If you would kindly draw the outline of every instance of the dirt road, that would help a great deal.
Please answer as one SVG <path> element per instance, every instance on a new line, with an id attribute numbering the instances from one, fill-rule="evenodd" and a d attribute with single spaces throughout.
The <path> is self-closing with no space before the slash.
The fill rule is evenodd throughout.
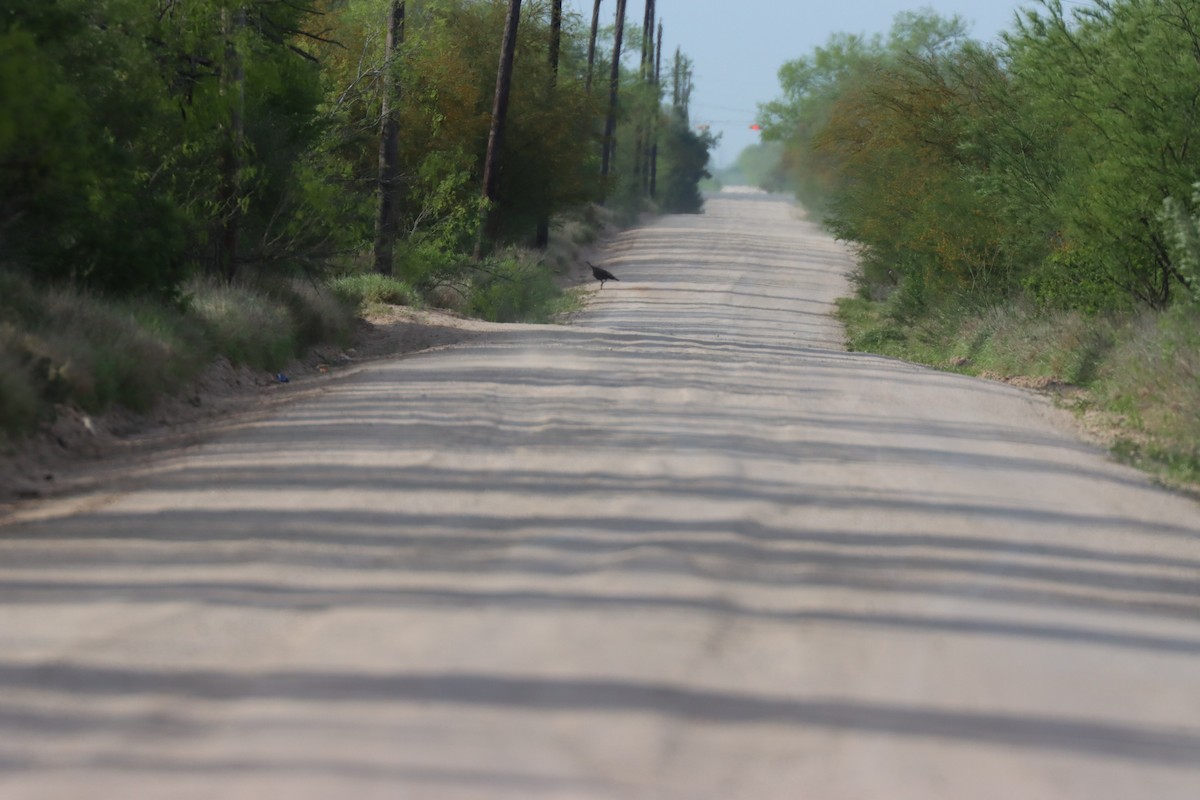
<path id="1" fill-rule="evenodd" d="M 1200 798 L 1200 507 L 1157 489 L 1073 437 L 1058 411 L 1024 391 L 841 350 L 830 303 L 845 291 L 846 253 L 779 201 L 721 197 L 701 216 L 667 218 L 618 238 L 601 258 L 616 275 L 572 325 L 507 327 L 465 344 L 374 365 L 275 415 L 175 455 L 107 493 L 36 506 L 0 531 L 0 798 L 749 798 L 1004 798 Z"/>

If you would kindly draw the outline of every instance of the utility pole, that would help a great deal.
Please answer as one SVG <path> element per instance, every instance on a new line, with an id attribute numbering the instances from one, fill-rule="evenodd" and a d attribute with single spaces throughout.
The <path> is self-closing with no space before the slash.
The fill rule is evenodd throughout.
<path id="1" fill-rule="evenodd" d="M 500 219 L 498 206 L 500 170 L 517 37 L 520 14 L 521 0 L 509 0 L 509 4 L 502 42 L 492 116 L 485 159 L 483 179 L 483 196 L 488 204 L 485 220 L 474 254 L 476 260 L 480 260 L 498 237 Z"/>
<path id="2" fill-rule="evenodd" d="M 230 95 L 227 132 L 221 156 L 221 174 L 218 190 L 218 201 L 221 217 L 215 265 L 218 273 L 226 282 L 233 282 L 239 269 L 237 263 L 242 212 L 240 198 L 244 141 L 245 74 L 239 39 L 246 26 L 245 6 L 238 6 L 236 10 L 222 9 L 221 16 L 225 45 L 220 92 L 222 96 Z"/>
<path id="3" fill-rule="evenodd" d="M 650 181 L 649 193 L 652 200 L 657 194 L 657 165 L 659 125 L 661 113 L 660 81 L 661 77 L 661 60 L 663 40 L 663 25 L 660 19 L 658 26 L 657 46 L 655 52 L 654 85 L 655 109 L 651 136 L 652 140 L 649 165 Z"/>
<path id="4" fill-rule="evenodd" d="M 395 69 L 395 56 L 404 39 L 405 3 L 401 0 L 392 0 L 388 12 L 383 70 L 378 173 L 378 203 L 374 247 L 374 270 L 379 274 L 392 275 L 400 189 L 398 145 L 399 123 L 395 103 L 398 86 Z"/>
<path id="5" fill-rule="evenodd" d="M 654 0 L 646 0 L 643 20 L 639 72 L 639 92 L 643 93 L 650 82 L 653 53 L 653 28 Z M 643 194 L 648 190 L 648 174 L 645 170 L 648 150 L 648 121 L 642 114 L 642 109 L 638 108 L 635 112 L 637 116 L 634 150 L 634 178 Z"/>
<path id="6" fill-rule="evenodd" d="M 654 71 L 654 66 L 656 50 L 655 46 L 654 29 L 656 14 L 656 0 L 646 0 L 646 9 L 643 38 L 643 55 L 642 74 L 646 93 L 651 97 L 647 110 L 648 118 L 645 122 L 646 130 L 644 137 L 640 135 L 637 156 L 641 191 L 644 196 L 650 196 L 651 168 L 650 162 L 652 145 L 656 132 L 658 109 L 659 104 Z"/>
<path id="7" fill-rule="evenodd" d="M 601 0 L 594 0 L 587 59 L 587 73 L 585 83 L 585 91 L 590 94 L 592 85 L 593 73 Z"/>
<path id="8" fill-rule="evenodd" d="M 604 135 L 601 176 L 607 178 L 615 167 L 616 136 L 616 114 L 619 89 L 620 61 L 625 18 L 626 0 L 617 0 L 615 37 L 610 77 L 610 95 Z"/>
<path id="9" fill-rule="evenodd" d="M 548 102 L 553 104 L 558 75 L 561 41 L 562 15 L 562 0 L 553 0 L 551 8 L 551 18 L 549 52 L 549 64 L 551 72 L 548 96 Z M 535 238 L 535 246 L 539 249 L 544 249 L 548 246 L 549 236 L 549 220 L 548 213 L 539 218 Z"/>

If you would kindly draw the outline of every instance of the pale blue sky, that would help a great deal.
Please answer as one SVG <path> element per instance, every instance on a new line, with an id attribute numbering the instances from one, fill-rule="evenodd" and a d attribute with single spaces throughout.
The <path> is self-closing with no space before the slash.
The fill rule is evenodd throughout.
<path id="1" fill-rule="evenodd" d="M 719 167 L 730 163 L 744 147 L 757 141 L 757 134 L 749 130 L 759 104 L 779 96 L 778 69 L 784 62 L 806 54 L 836 32 L 865 33 L 887 32 L 896 13 L 928 7 L 945 16 L 960 15 L 970 22 L 973 37 L 987 41 L 994 40 L 1000 31 L 1011 29 L 1016 9 L 1037 6 L 1034 0 L 823 0 L 814 3 L 803 0 L 657 0 L 658 12 L 664 22 L 664 55 L 672 53 L 677 45 L 695 62 L 695 90 L 691 106 L 693 122 L 710 122 L 713 131 L 724 133 L 714 157 Z M 566 8 L 581 15 L 590 25 L 593 0 L 566 0 Z M 644 0 L 627 0 L 627 22 L 640 24 L 644 16 Z M 612 24 L 617 0 L 602 0 L 601 24 Z M 1067 5 L 1083 5 L 1077 0 L 1071 0 Z"/>

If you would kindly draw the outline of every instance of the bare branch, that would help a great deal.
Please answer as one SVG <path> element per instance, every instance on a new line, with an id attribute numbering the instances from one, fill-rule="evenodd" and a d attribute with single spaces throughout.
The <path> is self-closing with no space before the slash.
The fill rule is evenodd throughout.
<path id="1" fill-rule="evenodd" d="M 294 28 L 278 23 L 265 13 L 262 13 L 261 18 L 279 33 L 294 36 L 298 36 L 326 44 L 331 44 L 343 49 L 347 49 L 345 45 L 334 39 L 328 38 L 322 34 L 330 33 L 328 29 L 319 34 L 306 31 Z"/>

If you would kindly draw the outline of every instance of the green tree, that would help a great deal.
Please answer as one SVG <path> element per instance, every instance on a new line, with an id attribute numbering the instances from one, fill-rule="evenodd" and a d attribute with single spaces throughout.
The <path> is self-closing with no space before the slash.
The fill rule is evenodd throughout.
<path id="1" fill-rule="evenodd" d="M 944 18 L 928 11 L 900 13 L 895 19 L 889 34 L 870 37 L 854 34 L 836 33 L 809 55 L 785 63 L 779 70 L 782 98 L 762 105 L 760 111 L 764 141 L 781 141 L 786 146 L 781 163 L 801 201 L 816 209 L 822 208 L 834 187 L 830 183 L 838 169 L 814 151 L 813 142 L 827 124 L 835 104 L 844 93 L 869 80 L 875 71 L 906 56 L 927 57 L 949 50 L 966 41 L 967 25 L 960 17 Z"/>
<path id="2" fill-rule="evenodd" d="M 735 162 L 734 181 L 777 193 L 786 190 L 786 178 L 782 172 L 782 159 L 784 152 L 783 143 L 776 141 L 767 141 L 746 147 L 739 154 Z"/>
<path id="3" fill-rule="evenodd" d="M 483 173 L 483 196 L 489 207 L 485 213 L 485 221 L 476 251 L 476 258 L 495 241 L 500 229 L 500 212 L 496 206 L 499 201 L 501 159 L 503 155 L 509 100 L 511 89 L 521 4 L 521 0 L 509 0 L 498 70 Z"/>
<path id="4" fill-rule="evenodd" d="M 659 203 L 662 210 L 669 213 L 698 213 L 702 210 L 703 200 L 698 185 L 703 179 L 711 177 L 707 169 L 711 149 L 716 145 L 716 137 L 706 131 L 696 133 L 678 115 L 670 115 L 661 127 L 661 176 L 658 181 L 659 191 Z"/>
<path id="5" fill-rule="evenodd" d="M 163 169 L 171 164 L 180 124 L 173 111 L 152 44 L 154 19 L 132 0 L 61 0 L 55 3 L 6 0 L 0 3 L 0 173 L 0 260 L 45 280 L 72 279 L 108 290 L 170 290 L 182 276 L 187 235 L 186 216 L 175 201 Z"/>
<path id="6" fill-rule="evenodd" d="M 1171 302 L 1172 288 L 1185 283 L 1158 212 L 1168 197 L 1187 213 L 1192 210 L 1192 186 L 1200 177 L 1200 166 L 1192 156 L 1190 146 L 1200 132 L 1200 120 L 1194 112 L 1200 94 L 1200 8 L 1182 0 L 1116 0 L 1066 12 L 1059 0 L 1047 0 L 1040 11 L 1028 11 L 1007 40 L 1007 67 L 1025 119 L 1040 132 L 1052 134 L 1054 168 L 1041 171 L 1045 205 L 1057 227 L 1051 272 L 1070 271 L 1056 282 L 1078 303 L 1111 302 L 1118 295 L 1160 308 Z M 1008 181 L 1002 188 L 1011 192 L 1023 176 L 1011 168 L 1000 175 Z"/>
<path id="7" fill-rule="evenodd" d="M 380 96 L 380 131 L 378 181 L 378 208 L 375 230 L 374 255 L 374 268 L 379 274 L 392 275 L 394 250 L 398 221 L 398 202 L 401 189 L 401 181 L 398 146 L 399 126 L 398 114 L 392 109 L 400 86 L 396 78 L 395 56 L 403 41 L 406 6 L 401 0 L 391 0 L 387 11 L 386 34 Z"/>
<path id="8" fill-rule="evenodd" d="M 610 63 L 609 97 L 605 121 L 602 156 L 601 175 L 607 179 L 611 173 L 615 159 L 619 89 L 621 84 L 620 78 L 623 37 L 625 25 L 626 0 L 617 0 L 615 30 L 613 41 L 613 53 Z"/>

